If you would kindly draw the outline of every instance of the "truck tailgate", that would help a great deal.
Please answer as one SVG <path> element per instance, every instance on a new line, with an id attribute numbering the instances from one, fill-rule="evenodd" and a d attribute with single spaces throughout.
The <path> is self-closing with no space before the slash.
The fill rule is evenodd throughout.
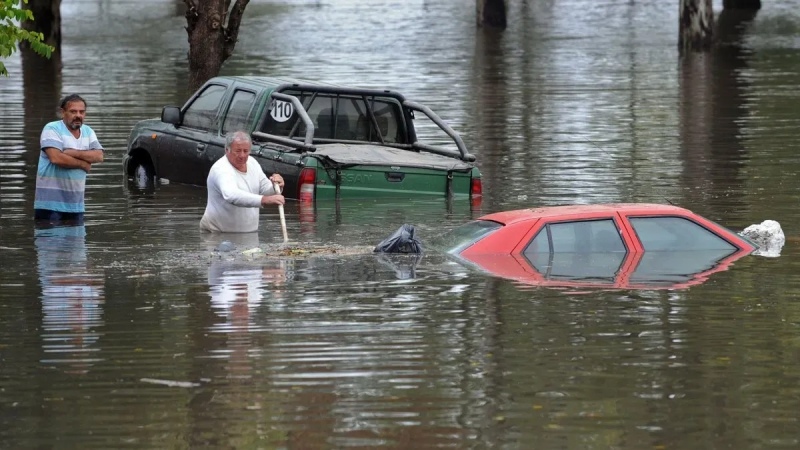
<path id="1" fill-rule="evenodd" d="M 317 151 L 309 155 L 317 159 L 325 169 L 318 175 L 317 196 L 322 198 L 336 196 L 338 187 L 338 195 L 345 197 L 355 196 L 362 197 L 395 195 L 429 195 L 444 196 L 450 191 L 453 195 L 468 196 L 470 192 L 470 177 L 472 165 L 457 159 L 434 154 L 374 145 L 331 144 L 318 146 Z"/>

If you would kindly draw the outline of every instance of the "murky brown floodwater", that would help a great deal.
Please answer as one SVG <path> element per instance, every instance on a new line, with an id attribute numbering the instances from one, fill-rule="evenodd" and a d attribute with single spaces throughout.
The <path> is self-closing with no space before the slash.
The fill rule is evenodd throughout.
<path id="1" fill-rule="evenodd" d="M 122 178 L 121 160 L 132 124 L 186 98 L 186 38 L 176 1 L 63 0 L 63 71 L 55 75 L 46 61 L 15 55 L 5 62 L 12 76 L 0 80 L 0 443 L 2 448 L 543 448 L 797 448 L 800 443 L 800 326 L 798 232 L 800 54 L 798 0 L 767 0 L 756 17 L 720 17 L 721 50 L 680 61 L 677 54 L 677 2 L 510 0 L 510 26 L 503 35 L 474 29 L 474 2 L 377 0 L 251 1 L 235 55 L 222 70 L 226 74 L 280 74 L 398 90 L 428 105 L 458 129 L 483 170 L 485 197 L 481 207 L 431 200 L 354 201 L 285 207 L 292 240 L 322 244 L 374 246 L 403 223 L 413 223 L 423 239 L 487 212 L 536 205 L 614 201 L 672 201 L 736 229 L 767 219 L 779 220 L 789 238 L 780 258 L 746 257 L 704 283 L 685 290 L 568 290 L 530 287 L 478 273 L 430 253 L 418 260 L 366 254 L 312 258 L 233 259 L 208 253 L 216 242 L 202 238 L 196 227 L 206 202 L 204 188 L 169 184 L 141 192 Z M 31 220 L 39 132 L 67 91 L 83 93 L 89 102 L 89 120 L 107 149 L 107 158 L 88 177 L 86 228 L 34 231 Z M 241 246 L 281 241 L 276 211 L 264 211 L 261 231 Z"/>

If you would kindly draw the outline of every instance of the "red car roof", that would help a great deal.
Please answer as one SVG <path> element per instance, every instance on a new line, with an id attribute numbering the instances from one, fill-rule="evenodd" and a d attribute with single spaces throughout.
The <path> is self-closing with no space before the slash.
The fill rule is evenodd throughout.
<path id="1" fill-rule="evenodd" d="M 607 204 L 551 206 L 498 212 L 482 216 L 477 220 L 492 221 L 502 225 L 460 250 L 456 256 L 488 273 L 529 284 L 542 286 L 617 288 L 627 288 L 631 289 L 665 287 L 673 289 L 682 288 L 701 283 L 713 273 L 727 269 L 733 262 L 753 251 L 755 247 L 748 241 L 730 230 L 685 208 L 671 205 L 644 203 L 615 203 Z M 625 255 L 613 280 L 596 280 L 565 277 L 564 268 L 559 276 L 550 278 L 549 268 L 544 274 L 531 261 L 524 249 L 547 224 L 556 222 L 593 220 L 619 215 L 623 217 L 614 218 L 626 247 Z M 652 273 L 652 268 L 636 275 L 636 271 L 644 258 L 644 248 L 630 223 L 630 218 L 648 216 L 681 217 L 693 222 L 725 240 L 736 248 L 714 265 L 690 274 L 681 272 L 686 268 L 678 267 L 676 273 L 663 272 L 664 278 L 659 278 L 657 273 Z M 683 274 L 683 279 L 675 278 L 677 273 Z M 549 253 L 551 265 L 553 253 Z"/>
<path id="2" fill-rule="evenodd" d="M 696 216 L 692 212 L 684 208 L 670 205 L 643 203 L 614 203 L 610 204 L 575 205 L 552 206 L 497 212 L 480 217 L 478 220 L 490 220 L 506 225 L 512 224 L 519 221 L 556 216 L 588 216 L 618 212 L 624 212 L 630 214 L 664 214 L 689 215 Z"/>

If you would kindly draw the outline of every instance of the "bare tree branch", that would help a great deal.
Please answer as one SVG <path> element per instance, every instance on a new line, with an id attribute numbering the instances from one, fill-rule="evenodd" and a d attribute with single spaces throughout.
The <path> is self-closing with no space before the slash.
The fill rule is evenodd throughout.
<path id="1" fill-rule="evenodd" d="M 187 25 L 186 29 L 190 32 L 194 29 L 199 19 L 199 13 L 197 5 L 195 0 L 184 0 L 185 5 L 186 3 L 187 9 L 185 15 L 187 21 Z"/>
<path id="2" fill-rule="evenodd" d="M 237 41 L 242 18 L 246 7 L 250 0 L 236 0 L 236 1 L 229 13 L 228 22 L 224 32 L 225 33 L 224 52 L 223 54 L 225 59 L 231 56 L 234 50 Z M 230 4 L 230 0 L 226 0 L 226 3 Z"/>

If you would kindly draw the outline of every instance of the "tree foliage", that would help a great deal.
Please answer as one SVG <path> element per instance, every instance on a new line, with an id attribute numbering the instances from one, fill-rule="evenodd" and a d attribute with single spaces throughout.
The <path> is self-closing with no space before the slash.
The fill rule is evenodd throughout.
<path id="1" fill-rule="evenodd" d="M 54 48 L 44 43 L 44 37 L 42 33 L 25 30 L 20 25 L 23 21 L 30 20 L 34 20 L 33 13 L 29 10 L 21 8 L 21 3 L 27 4 L 29 0 L 0 0 L 0 75 L 8 76 L 8 72 L 2 60 L 12 55 L 17 49 L 18 42 L 27 42 L 32 50 L 42 56 L 49 58 L 53 52 Z"/>

